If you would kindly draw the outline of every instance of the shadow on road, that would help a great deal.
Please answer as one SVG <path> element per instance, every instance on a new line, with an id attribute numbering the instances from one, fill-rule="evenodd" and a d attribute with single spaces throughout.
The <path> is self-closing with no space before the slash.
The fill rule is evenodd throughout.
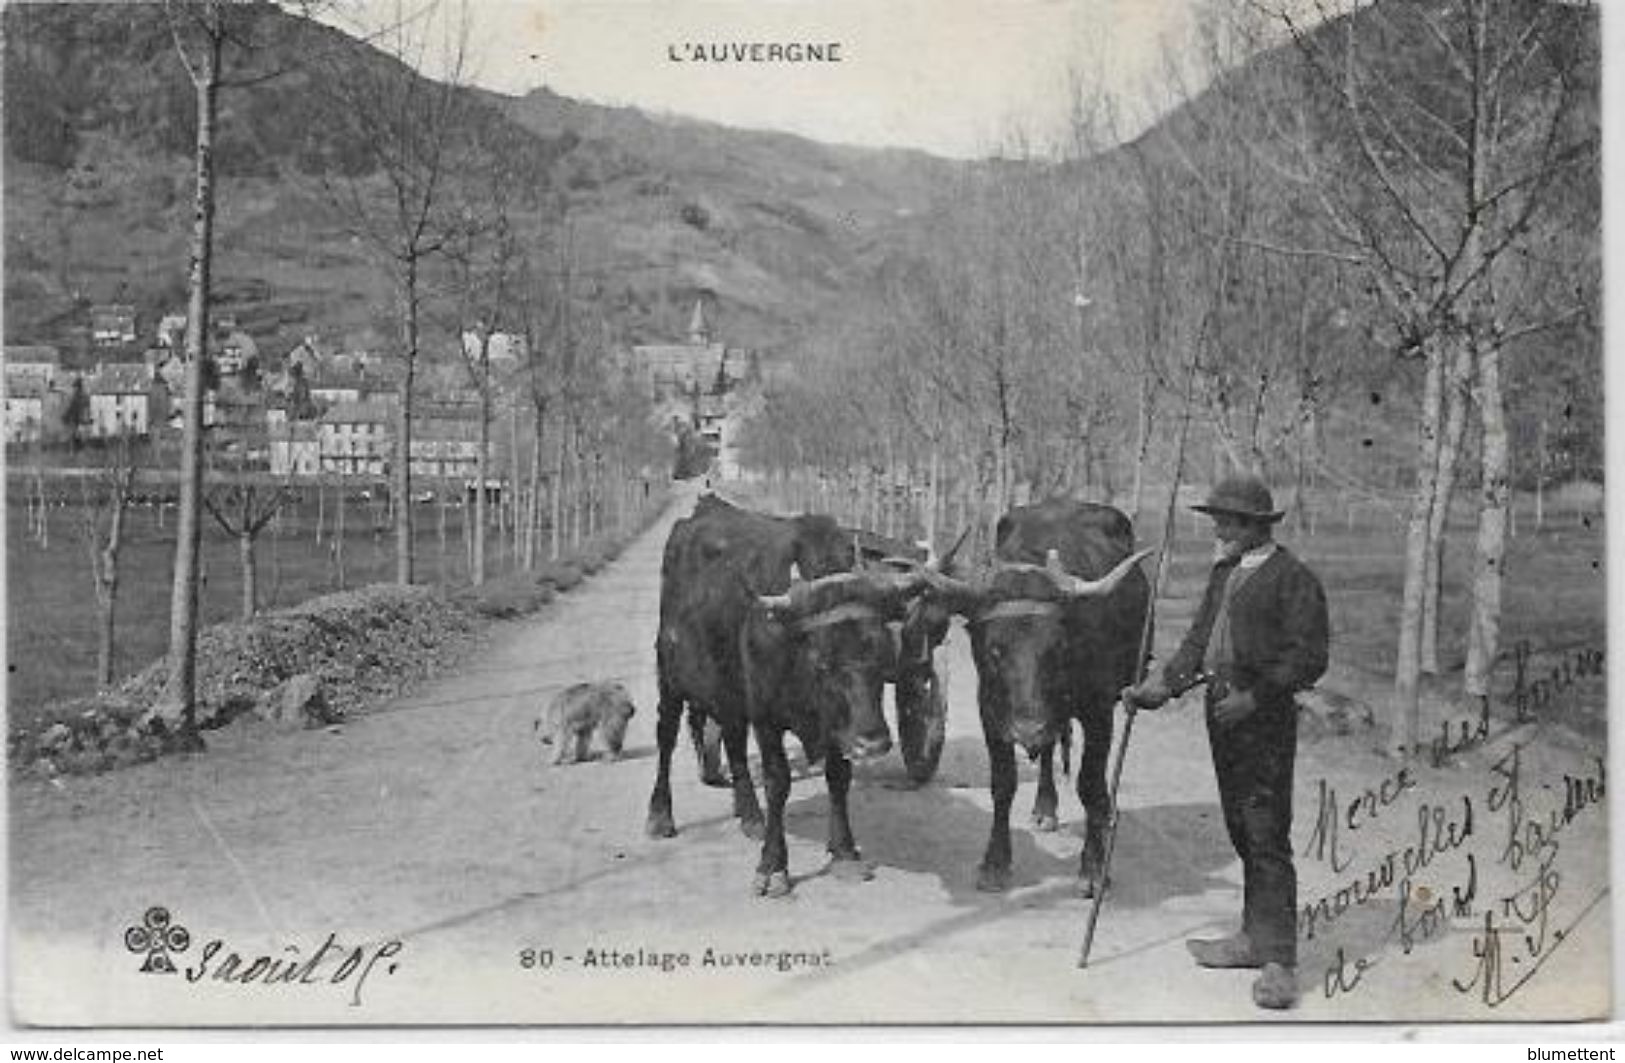
<path id="1" fill-rule="evenodd" d="M 955 905 L 1000 905 L 1000 895 L 977 892 L 974 881 L 991 826 L 991 812 L 956 792 L 970 787 L 935 782 L 909 789 L 902 766 L 883 762 L 860 769 L 851 798 L 851 816 L 860 849 L 878 867 L 937 877 Z M 1112 904 L 1136 908 L 1153 907 L 1173 898 L 1235 888 L 1235 881 L 1213 874 L 1235 861 L 1217 804 L 1184 803 L 1124 810 L 1114 860 Z M 1066 885 L 1021 897 L 1024 905 L 1031 908 L 1071 899 L 1082 844 L 1083 816 L 1074 793 L 1061 793 L 1062 826 L 1059 845 L 1039 845 L 1027 824 L 1036 783 L 1024 777 L 1013 808 L 1011 833 L 1013 889 L 1024 890 L 1062 878 Z M 798 781 L 786 810 L 787 832 L 795 837 L 821 845 L 827 838 L 827 796 L 819 779 Z M 980 740 L 956 737 L 944 751 L 944 765 L 955 769 L 950 778 L 962 779 L 972 750 L 981 752 Z M 1058 778 L 1058 789 L 1069 790 L 1070 782 Z M 977 788 L 986 786 L 985 762 Z M 1063 847 L 1064 856 L 1050 850 Z"/>

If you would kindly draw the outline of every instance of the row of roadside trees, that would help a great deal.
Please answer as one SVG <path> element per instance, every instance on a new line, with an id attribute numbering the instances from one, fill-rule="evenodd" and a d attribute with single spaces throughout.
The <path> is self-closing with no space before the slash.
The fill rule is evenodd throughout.
<path id="1" fill-rule="evenodd" d="M 346 13 L 311 0 L 279 6 L 229 0 L 173 0 L 164 7 L 177 61 L 184 66 L 195 96 L 194 186 L 189 264 L 183 437 L 177 452 L 178 500 L 167 683 L 156 718 L 181 745 L 196 745 L 195 688 L 202 527 L 209 514 L 243 545 L 244 587 L 252 587 L 254 541 L 291 493 L 288 485 L 255 485 L 211 471 L 203 420 L 215 253 L 214 220 L 222 188 L 215 168 L 223 92 L 248 94 L 276 79 L 298 79 L 304 92 L 318 94 L 336 128 L 311 141 L 333 157 L 301 160 L 310 209 L 360 246 L 390 294 L 398 384 L 388 466 L 396 580 L 404 585 L 415 579 L 412 438 L 430 348 L 461 350 L 467 386 L 478 396 L 478 485 L 490 479 L 499 394 L 509 396 L 509 490 L 504 495 L 518 563 L 529 567 L 629 512 L 625 500 L 640 497 L 632 487 L 667 467 L 669 446 L 650 425 L 646 400 L 603 356 L 609 329 L 590 312 L 591 288 L 579 280 L 593 253 L 575 235 L 554 169 L 574 144 L 570 137 L 542 141 L 515 128 L 466 85 L 469 12 L 430 5 L 397 5 L 392 18 L 349 38 L 316 22 Z M 98 595 L 109 631 L 116 592 L 120 516 L 131 495 L 129 464 L 121 460 L 94 536 Z M 491 496 L 474 491 L 470 577 L 477 584 L 486 578 Z M 507 378 L 492 368 L 491 342 L 499 333 L 523 337 L 525 358 Z M 529 462 L 519 459 L 522 410 Z"/>
<path id="2" fill-rule="evenodd" d="M 1041 142 L 1013 137 L 1003 159 L 973 167 L 921 245 L 896 254 L 880 268 L 871 305 L 806 361 L 822 369 L 771 399 L 775 432 L 753 437 L 756 464 L 848 493 L 910 498 L 915 530 L 941 545 L 962 523 L 991 520 L 1020 497 L 1070 491 L 1114 500 L 1132 513 L 1163 503 L 1151 488 L 1245 469 L 1290 486 L 1301 518 L 1310 482 L 1379 498 L 1399 474 L 1408 480 L 1404 593 L 1398 635 L 1395 732 L 1409 749 L 1419 745 L 1418 676 L 1438 669 L 1439 587 L 1453 496 L 1471 488 L 1475 525 L 1465 693 L 1485 698 L 1498 647 L 1515 438 L 1534 444 L 1518 461 L 1539 479 L 1600 477 L 1599 223 L 1597 21 L 1590 6 L 1534 0 L 1288 4 L 1268 0 L 1214 0 L 1160 76 L 1160 121 L 1131 140 L 1117 100 L 1079 79 L 1068 129 Z M 1176 440 L 1189 418 L 1194 468 L 1175 468 Z"/>

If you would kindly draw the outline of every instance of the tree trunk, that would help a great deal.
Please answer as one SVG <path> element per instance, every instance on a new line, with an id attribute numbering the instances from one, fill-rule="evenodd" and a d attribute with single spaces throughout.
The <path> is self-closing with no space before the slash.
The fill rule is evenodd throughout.
<path id="1" fill-rule="evenodd" d="M 544 417 L 541 409 L 536 410 L 530 473 L 529 511 L 526 521 L 527 529 L 524 551 L 524 567 L 529 570 L 535 567 L 540 536 L 540 523 L 542 512 L 542 468 L 545 459 L 543 433 Z"/>
<path id="2" fill-rule="evenodd" d="M 941 496 L 941 473 L 942 467 L 940 434 L 932 439 L 927 473 L 928 479 L 926 498 L 926 520 L 924 526 L 924 537 L 934 557 L 940 548 L 939 541 L 938 514 Z"/>
<path id="3" fill-rule="evenodd" d="M 406 272 L 402 283 L 404 363 L 397 420 L 397 436 L 394 449 L 395 463 L 391 478 L 391 494 L 398 501 L 394 508 L 394 523 L 396 546 L 396 583 L 410 586 L 414 577 L 410 463 L 413 413 L 412 409 L 418 341 L 418 259 L 409 255 L 404 263 Z"/>
<path id="4" fill-rule="evenodd" d="M 1396 717 L 1392 724 L 1396 737 L 1402 741 L 1402 754 L 1408 758 L 1416 754 L 1420 741 L 1419 692 L 1421 632 L 1427 563 L 1428 535 L 1436 498 L 1444 354 L 1436 339 L 1425 344 L 1426 370 L 1420 421 L 1420 441 L 1415 490 L 1406 541 L 1405 569 L 1396 660 L 1394 709 Z"/>
<path id="5" fill-rule="evenodd" d="M 475 587 L 485 583 L 486 567 L 486 529 L 488 518 L 486 485 L 489 471 L 490 435 L 490 417 L 489 332 L 482 328 L 481 333 L 480 366 L 479 435 L 476 459 L 476 490 L 473 547 L 470 580 Z"/>
<path id="6" fill-rule="evenodd" d="M 346 532 L 346 486 L 342 475 L 337 483 L 336 500 L 335 531 L 333 538 L 333 554 L 336 568 L 337 588 L 342 591 L 346 585 L 345 558 Z"/>
<path id="7" fill-rule="evenodd" d="M 1421 633 L 1420 668 L 1429 675 L 1439 675 L 1438 640 L 1440 621 L 1440 599 L 1443 587 L 1448 518 L 1456 480 L 1458 460 L 1466 425 L 1473 354 L 1472 343 L 1463 341 L 1453 353 L 1443 391 L 1444 426 L 1437 453 L 1435 499 L 1428 527 L 1427 571 L 1425 577 Z"/>
<path id="8" fill-rule="evenodd" d="M 1548 443 L 1548 428 L 1547 421 L 1544 417 L 1540 420 L 1537 441 L 1535 476 L 1535 529 L 1538 534 L 1543 529 L 1544 521 L 1544 484 Z"/>
<path id="9" fill-rule="evenodd" d="M 509 450 L 508 471 L 503 496 L 507 508 L 509 533 L 507 559 L 507 566 L 511 569 L 516 567 L 520 552 L 521 524 L 523 513 L 521 484 L 522 470 L 519 430 L 519 405 L 514 401 L 509 407 Z"/>
<path id="10" fill-rule="evenodd" d="M 241 616 L 244 621 L 252 619 L 257 610 L 257 562 L 255 537 L 253 533 L 245 530 L 239 533 L 238 542 L 241 570 Z"/>
<path id="11" fill-rule="evenodd" d="M 116 625 L 116 609 L 119 584 L 119 557 L 122 545 L 123 528 L 128 492 L 122 485 L 114 485 L 113 510 L 106 544 L 97 544 L 100 550 L 99 571 L 96 575 L 98 586 L 98 599 L 100 606 L 96 682 L 98 690 L 107 690 L 113 685 Z"/>
<path id="12" fill-rule="evenodd" d="M 439 577 L 442 582 L 446 582 L 447 578 L 445 570 L 448 540 L 447 499 L 447 483 L 445 477 L 441 477 L 436 486 L 437 532 Z"/>
<path id="13" fill-rule="evenodd" d="M 551 510 L 551 560 L 558 561 L 562 554 L 563 543 L 564 503 L 566 466 L 568 453 L 567 422 L 561 420 L 557 433 L 554 475 L 552 487 Z"/>
<path id="14" fill-rule="evenodd" d="M 214 141 L 222 43 L 217 11 L 210 9 L 206 14 L 216 20 L 207 34 L 200 75 L 195 83 L 197 114 L 195 165 L 194 223 L 190 253 L 188 322 L 186 332 L 187 365 L 175 562 L 173 567 L 168 673 L 157 711 L 166 728 L 177 734 L 183 746 L 200 747 L 195 711 L 196 645 L 198 626 L 203 468 L 204 363 L 208 333 L 211 287 L 214 208 Z"/>
<path id="15" fill-rule="evenodd" d="M 1479 349 L 1478 393 L 1482 428 L 1482 482 L 1475 572 L 1465 680 L 1466 693 L 1473 697 L 1487 697 L 1498 650 L 1510 491 L 1510 460 L 1505 405 L 1500 376 L 1500 348 L 1493 339 Z"/>
<path id="16" fill-rule="evenodd" d="M 1137 520 L 1144 498 L 1146 468 L 1149 458 L 1151 440 L 1153 389 L 1148 375 L 1141 378 L 1136 423 L 1135 466 L 1130 510 L 1130 514 Z"/>

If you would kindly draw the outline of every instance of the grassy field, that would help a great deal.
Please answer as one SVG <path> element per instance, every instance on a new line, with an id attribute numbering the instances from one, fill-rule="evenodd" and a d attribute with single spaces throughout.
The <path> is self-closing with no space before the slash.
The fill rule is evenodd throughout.
<path id="1" fill-rule="evenodd" d="M 87 552 L 73 507 L 51 509 L 48 547 L 28 534 L 25 508 L 16 501 L 8 509 L 8 703 L 14 716 L 51 699 L 90 693 L 95 656 L 95 613 Z M 1565 510 L 1551 512 L 1538 534 L 1529 512 L 1520 513 L 1520 533 L 1510 540 L 1502 644 L 1508 650 L 1525 640 L 1538 655 L 1566 647 L 1604 647 L 1606 640 L 1605 542 L 1600 519 Z M 1402 579 L 1403 524 L 1393 508 L 1364 507 L 1349 521 L 1341 510 L 1308 535 L 1283 526 L 1279 537 L 1313 565 L 1328 590 L 1334 637 L 1334 663 L 1377 676 L 1392 675 Z M 119 607 L 117 675 L 131 675 L 161 655 L 167 646 L 174 535 L 172 511 L 160 528 L 156 509 L 136 508 L 121 565 L 124 574 Z M 321 543 L 316 542 L 314 501 L 288 511 L 259 540 L 261 608 L 285 606 L 341 588 L 332 537 L 334 513 L 329 497 Z M 1446 565 L 1441 657 L 1448 681 L 1463 663 L 1474 527 L 1465 507 L 1453 523 Z M 393 579 L 393 541 L 381 508 L 352 498 L 345 517 L 344 586 Z M 1203 585 L 1211 542 L 1204 520 L 1179 520 L 1168 599 L 1159 606 L 1161 643 L 1177 634 Z M 461 509 L 450 509 L 443 543 L 436 506 L 419 506 L 417 520 L 419 581 L 452 585 L 467 583 Z M 240 609 L 240 578 L 236 546 L 210 521 L 205 524 L 204 621 L 234 620 Z M 492 547 L 491 573 L 507 570 L 513 562 L 504 545 Z"/>
<path id="2" fill-rule="evenodd" d="M 68 505 L 48 509 L 49 537 L 44 546 L 29 532 L 27 511 L 15 494 L 7 510 L 8 708 L 15 715 L 51 699 L 92 693 L 96 650 L 96 617 L 89 556 L 79 508 Z M 288 606 L 338 589 L 394 579 L 393 533 L 383 510 L 353 496 L 346 509 L 342 585 L 333 532 L 336 506 L 328 495 L 321 542 L 315 541 L 316 506 L 313 500 L 287 510 L 260 535 L 258 550 L 258 586 L 261 609 Z M 140 670 L 167 650 L 175 534 L 173 509 L 160 522 L 158 509 L 138 505 L 129 512 L 126 543 L 120 558 L 121 583 L 117 613 L 116 675 L 123 678 Z M 467 583 L 462 509 L 448 508 L 445 540 L 441 539 L 437 506 L 419 505 L 415 520 L 418 582 L 453 586 Z M 202 612 L 206 625 L 238 618 L 242 589 L 237 544 L 207 517 L 203 529 L 204 546 Z M 511 553 L 492 528 L 488 544 L 488 571 L 494 575 L 513 566 Z"/>

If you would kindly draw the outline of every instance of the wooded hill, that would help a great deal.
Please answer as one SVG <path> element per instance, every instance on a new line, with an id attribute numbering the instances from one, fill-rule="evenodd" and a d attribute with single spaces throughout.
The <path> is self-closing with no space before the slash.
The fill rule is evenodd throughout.
<path id="1" fill-rule="evenodd" d="M 957 164 L 914 152 L 830 147 L 788 135 L 736 130 L 566 100 L 542 89 L 520 99 L 466 89 L 488 151 L 499 141 L 528 160 L 529 180 L 548 194 L 529 222 L 535 240 L 553 239 L 567 210 L 580 299 L 591 302 L 616 341 L 678 338 L 697 293 L 714 295 L 719 329 L 730 343 L 776 349 L 858 289 L 891 230 L 926 212 Z M 183 305 L 196 106 L 160 4 L 9 4 L 5 9 L 6 342 L 59 342 L 92 302 L 134 303 L 150 321 Z M 349 172 L 366 165 L 321 83 L 323 55 L 371 65 L 397 61 L 326 26 L 291 18 L 267 4 L 252 21 L 254 48 L 237 59 L 236 78 L 253 84 L 223 92 L 216 159 L 220 176 L 218 300 L 274 354 L 308 332 L 378 342 L 387 295 L 334 212 L 313 189 L 322 173 Z"/>

